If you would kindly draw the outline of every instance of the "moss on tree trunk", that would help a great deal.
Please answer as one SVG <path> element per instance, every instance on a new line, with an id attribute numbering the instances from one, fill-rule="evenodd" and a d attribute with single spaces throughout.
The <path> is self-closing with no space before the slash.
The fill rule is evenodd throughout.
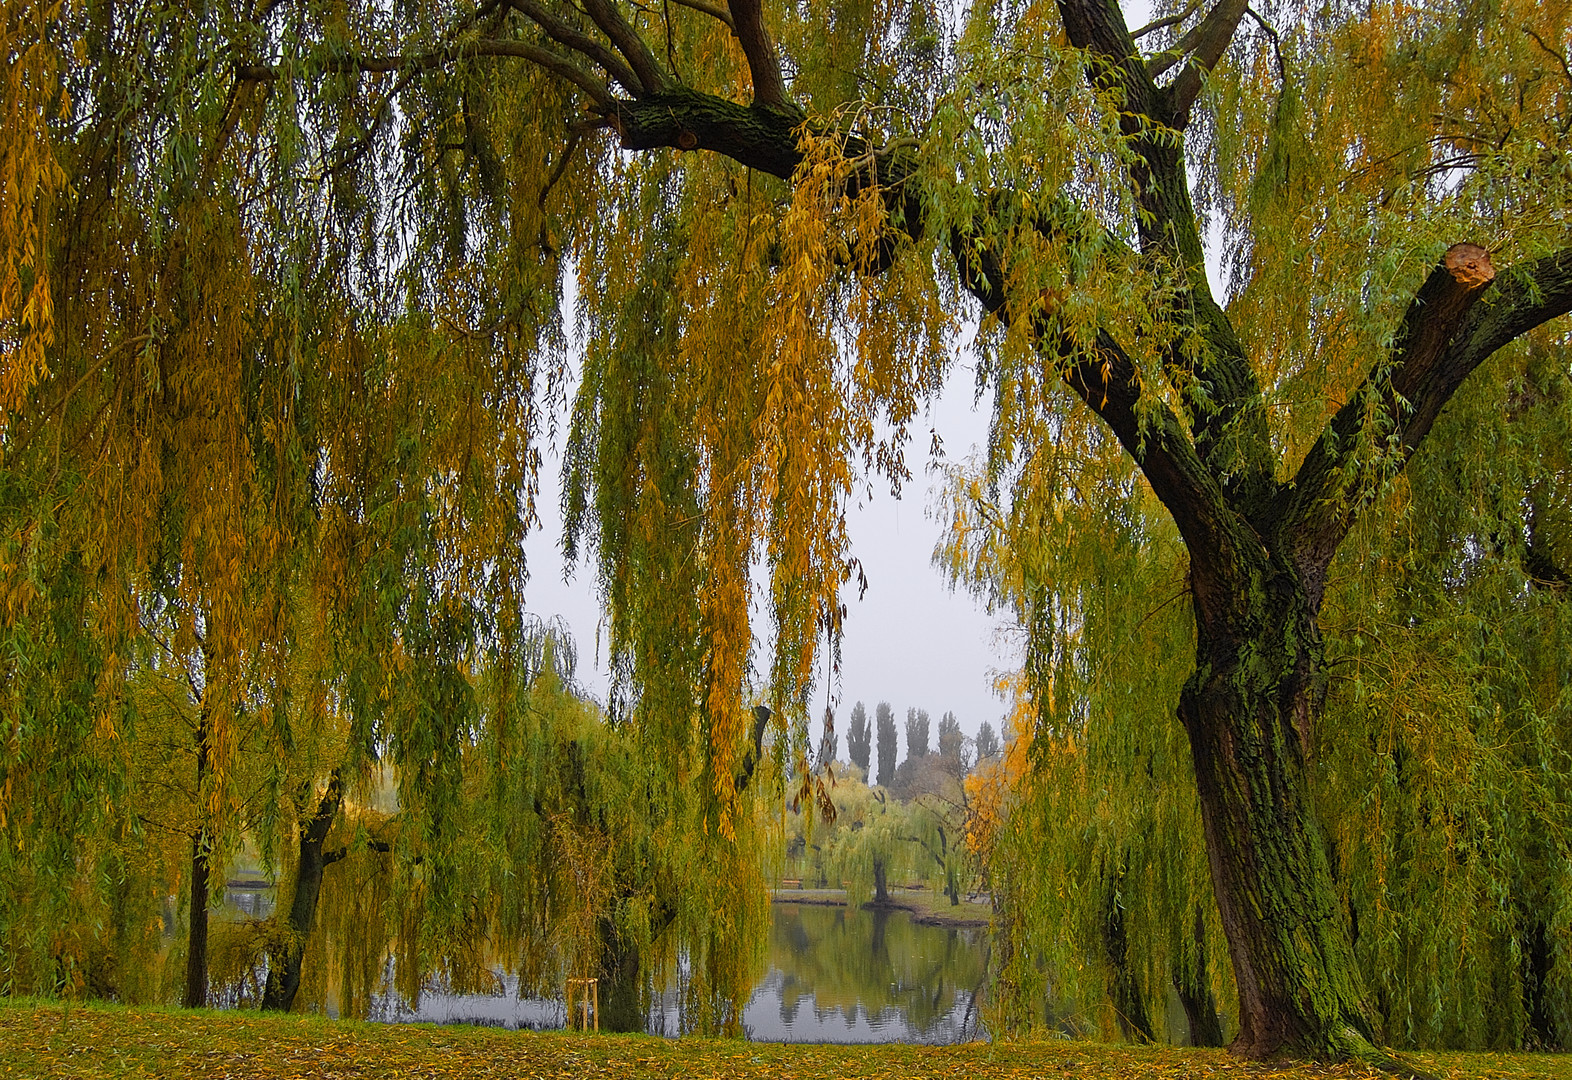
<path id="1" fill-rule="evenodd" d="M 1234 966 L 1240 1009 L 1240 1030 L 1231 1048 L 1245 1057 L 1356 1058 L 1391 1069 L 1395 1063 L 1377 1049 L 1377 1024 L 1355 961 L 1350 934 L 1338 904 L 1323 835 L 1312 808 L 1308 769 L 1313 728 L 1321 707 L 1325 679 L 1323 651 L 1314 608 L 1300 575 L 1283 561 L 1273 558 L 1220 573 L 1214 562 L 1204 582 L 1192 580 L 1198 627 L 1197 664 L 1182 693 L 1178 712 L 1189 736 L 1214 890 Z"/>

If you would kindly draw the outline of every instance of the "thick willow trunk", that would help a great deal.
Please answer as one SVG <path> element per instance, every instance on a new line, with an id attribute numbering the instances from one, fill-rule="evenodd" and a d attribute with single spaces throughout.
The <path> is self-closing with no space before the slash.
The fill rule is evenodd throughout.
<path id="1" fill-rule="evenodd" d="M 602 945 L 598 987 L 599 1025 L 601 1030 L 620 1033 L 644 1033 L 647 1025 L 643 996 L 645 977 L 642 968 L 641 950 L 635 943 L 625 941 L 610 919 L 602 920 L 600 929 Z M 576 1021 L 570 1017 L 568 1022 L 570 1026 Z"/>
<path id="2" fill-rule="evenodd" d="M 261 1006 L 266 1011 L 290 1011 L 300 986 L 304 946 L 314 922 L 325 868 L 343 853 L 324 853 L 324 843 L 342 802 L 342 785 L 339 773 L 335 770 L 312 818 L 299 830 L 297 872 L 294 892 L 285 925 L 277 943 L 268 949 L 269 970 Z"/>
<path id="3" fill-rule="evenodd" d="M 1322 833 L 1312 810 L 1308 768 L 1309 737 L 1320 709 L 1324 678 L 1322 650 L 1313 607 L 1299 575 L 1280 568 L 1276 573 L 1235 575 L 1226 585 L 1215 575 L 1194 582 L 1198 627 L 1198 664 L 1182 693 L 1179 714 L 1189 736 L 1214 890 L 1235 970 L 1241 1027 L 1232 1049 L 1243 1056 L 1371 1057 L 1376 1031 L 1354 959 L 1349 932 L 1340 915 Z"/>

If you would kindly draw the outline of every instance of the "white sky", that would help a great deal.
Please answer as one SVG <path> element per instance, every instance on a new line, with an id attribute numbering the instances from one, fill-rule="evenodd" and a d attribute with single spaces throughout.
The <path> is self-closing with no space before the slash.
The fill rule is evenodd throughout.
<path id="1" fill-rule="evenodd" d="M 848 611 L 838 685 L 831 685 L 843 758 L 852 705 L 863 700 L 871 722 L 875 705 L 882 700 L 894 705 L 899 730 L 909 706 L 928 710 L 934 731 L 943 712 L 954 711 L 963 730 L 973 736 L 985 719 L 999 731 L 1004 706 L 992 690 L 996 674 L 1020 666 L 1019 639 L 1007 632 L 1010 617 L 989 615 L 967 592 L 952 592 L 931 557 L 943 527 L 931 514 L 943 476 L 931 469 L 929 428 L 941 437 L 946 461 L 959 462 L 986 446 L 991 398 L 973 407 L 974 367 L 969 347 L 963 347 L 943 394 L 930 408 L 924 424 L 916 424 L 907 455 L 912 477 L 899 501 L 877 484 L 872 500 L 849 508 L 848 524 L 853 554 L 861 560 L 870 587 L 859 602 L 854 583 L 846 592 Z M 540 503 L 542 526 L 525 545 L 531 576 L 525 601 L 536 615 L 563 617 L 578 644 L 580 682 L 603 702 L 608 688 L 604 635 L 592 568 L 580 564 L 565 585 L 561 554 L 560 447 L 545 448 Z M 1123 6 L 1132 29 L 1151 20 L 1150 0 L 1125 0 Z M 815 694 L 813 735 L 816 740 L 825 689 L 822 678 Z M 761 599 L 755 598 L 754 624 L 768 632 L 768 614 Z"/>
<path id="2" fill-rule="evenodd" d="M 931 407 L 907 450 L 912 477 L 898 501 L 876 483 L 872 500 L 849 508 L 848 523 L 853 555 L 861 559 L 870 587 L 859 602 L 854 581 L 846 591 L 847 618 L 835 711 L 843 756 L 851 708 L 862 699 L 871 719 L 876 703 L 884 699 L 894 705 L 901 728 L 908 706 L 928 710 L 934 728 L 945 711 L 954 711 L 964 731 L 973 734 L 985 719 L 998 730 L 1004 706 L 992 692 L 995 672 L 1019 666 L 1019 652 L 1001 630 L 1011 620 L 989 615 L 967 592 L 951 592 L 931 557 L 943 528 L 930 512 L 943 477 L 931 469 L 930 428 L 940 435 L 946 461 L 959 462 L 986 446 L 990 398 L 973 407 L 974 368 L 969 348 L 959 356 L 944 394 Z M 544 447 L 539 506 L 543 526 L 525 543 L 530 574 L 525 603 L 539 617 L 562 616 L 578 644 L 580 682 L 603 702 L 608 688 L 604 633 L 592 567 L 580 564 L 564 584 L 561 552 L 560 447 Z M 768 632 L 767 600 L 755 597 L 755 632 Z M 815 739 L 825 691 L 822 676 L 814 697 Z"/>

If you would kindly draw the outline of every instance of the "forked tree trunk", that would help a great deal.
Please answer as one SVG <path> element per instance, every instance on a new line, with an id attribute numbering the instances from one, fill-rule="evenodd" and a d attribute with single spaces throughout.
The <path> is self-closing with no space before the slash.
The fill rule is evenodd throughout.
<path id="1" fill-rule="evenodd" d="M 1311 804 L 1308 768 L 1310 738 L 1323 698 L 1324 661 L 1315 612 L 1300 575 L 1273 558 L 1270 571 L 1192 577 L 1198 627 L 1197 666 L 1183 690 L 1178 713 L 1189 736 L 1215 896 L 1233 961 L 1240 1006 L 1240 1031 L 1231 1049 L 1256 1060 L 1285 1054 L 1312 1058 L 1371 1057 L 1377 1038 L 1373 1014 L 1361 985 L 1348 930 L 1337 903 L 1323 836 Z"/>
<path id="2" fill-rule="evenodd" d="M 341 806 L 343 789 L 339 772 L 335 769 L 312 818 L 300 828 L 298 840 L 298 865 L 294 892 L 287 918 L 278 942 L 268 949 L 269 968 L 261 1006 L 263 1010 L 290 1011 L 300 986 L 304 945 L 313 925 L 325 868 L 343 853 L 324 854 L 324 843 Z"/>

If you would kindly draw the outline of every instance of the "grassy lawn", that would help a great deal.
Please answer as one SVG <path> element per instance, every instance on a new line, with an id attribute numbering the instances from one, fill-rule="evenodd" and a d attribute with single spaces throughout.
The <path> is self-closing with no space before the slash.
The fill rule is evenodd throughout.
<path id="1" fill-rule="evenodd" d="M 1076 1042 L 1007 1042 L 950 1047 L 872 1046 L 790 1046 L 714 1040 L 518 1032 L 483 1028 L 364 1024 L 308 1017 L 95 1006 L 83 1007 L 0 1002 L 0 1077 L 353 1078 L 537 1077 L 542 1078 L 613 1077 L 772 1078 L 807 1080 L 938 1078 L 1110 1077 L 1172 1080 L 1271 1077 L 1287 1080 L 1364 1076 L 1364 1070 L 1300 1065 L 1248 1066 L 1218 1051 L 1118 1047 Z M 1572 1057 L 1559 1055 L 1417 1054 L 1414 1060 L 1457 1080 L 1572 1076 Z"/>

